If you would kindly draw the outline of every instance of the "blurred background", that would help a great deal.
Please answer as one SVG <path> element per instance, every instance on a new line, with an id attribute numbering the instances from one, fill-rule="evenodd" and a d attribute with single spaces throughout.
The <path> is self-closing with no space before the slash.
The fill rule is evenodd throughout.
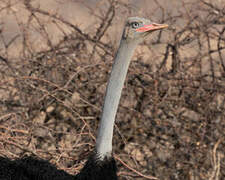
<path id="1" fill-rule="evenodd" d="M 8 157 L 14 159 L 29 155 L 34 155 L 48 160 L 59 168 L 73 174 L 78 173 L 95 144 L 95 139 L 107 82 L 112 65 L 114 55 L 118 46 L 124 23 L 127 17 L 138 16 L 150 19 L 155 22 L 169 24 L 169 28 L 159 32 L 154 32 L 145 42 L 138 46 L 133 57 L 125 83 L 119 109 L 117 115 L 113 143 L 114 153 L 119 169 L 119 179 L 148 179 L 157 178 L 161 180 L 220 180 L 225 179 L 225 150 L 225 26 L 225 0 L 175 0 L 171 1 L 163 0 L 48 0 L 0 0 L 0 156 Z"/>

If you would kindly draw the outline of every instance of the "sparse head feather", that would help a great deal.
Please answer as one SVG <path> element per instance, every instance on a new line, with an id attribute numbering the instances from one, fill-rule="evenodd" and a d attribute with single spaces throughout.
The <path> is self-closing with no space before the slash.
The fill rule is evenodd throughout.
<path id="1" fill-rule="evenodd" d="M 126 22 L 129 24 L 134 23 L 132 22 L 136 22 L 140 23 L 144 25 L 146 25 L 151 23 L 151 20 L 143 18 L 137 17 L 129 17 Z"/>

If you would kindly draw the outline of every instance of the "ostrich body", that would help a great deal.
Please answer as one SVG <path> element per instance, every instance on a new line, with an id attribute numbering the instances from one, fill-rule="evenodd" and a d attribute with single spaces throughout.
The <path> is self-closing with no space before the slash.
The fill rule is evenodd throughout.
<path id="1" fill-rule="evenodd" d="M 115 161 L 112 155 L 112 147 L 113 129 L 116 115 L 123 86 L 132 55 L 137 45 L 141 42 L 153 31 L 166 28 L 167 24 L 159 24 L 153 23 L 149 20 L 143 18 L 131 17 L 126 21 L 120 44 L 115 59 L 107 87 L 103 109 L 96 142 L 96 147 L 94 151 L 90 156 L 80 173 L 74 176 L 67 173 L 65 171 L 59 170 L 47 161 L 31 157 L 26 157 L 21 159 L 11 160 L 7 158 L 0 158 L 0 180 L 71 180 L 117 180 L 117 169 Z"/>

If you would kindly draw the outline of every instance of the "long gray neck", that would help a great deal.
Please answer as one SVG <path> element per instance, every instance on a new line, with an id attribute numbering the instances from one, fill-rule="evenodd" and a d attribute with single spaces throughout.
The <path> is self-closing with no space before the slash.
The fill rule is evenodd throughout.
<path id="1" fill-rule="evenodd" d="M 123 86 L 126 76 L 130 61 L 136 46 L 137 46 L 137 42 L 126 42 L 128 41 L 122 39 L 116 56 L 107 87 L 105 98 L 102 115 L 98 134 L 96 142 L 96 149 L 98 154 L 102 159 L 106 156 L 111 156 L 112 148 L 113 127 L 114 127 L 115 118 L 119 103 Z"/>

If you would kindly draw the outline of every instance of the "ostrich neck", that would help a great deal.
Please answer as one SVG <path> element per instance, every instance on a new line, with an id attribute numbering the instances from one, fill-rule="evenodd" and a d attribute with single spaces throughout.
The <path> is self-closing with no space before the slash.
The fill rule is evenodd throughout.
<path id="1" fill-rule="evenodd" d="M 107 87 L 106 92 L 102 115 L 100 123 L 99 130 L 96 142 L 96 148 L 97 152 L 100 157 L 100 158 L 104 158 L 106 156 L 111 156 L 112 148 L 112 144 L 113 130 L 116 114 L 118 107 L 124 82 L 126 77 L 127 72 L 130 62 L 132 56 L 134 51 L 137 44 L 136 42 L 126 42 L 128 41 L 122 39 L 120 43 L 119 48 L 116 55 L 112 69 Z"/>

